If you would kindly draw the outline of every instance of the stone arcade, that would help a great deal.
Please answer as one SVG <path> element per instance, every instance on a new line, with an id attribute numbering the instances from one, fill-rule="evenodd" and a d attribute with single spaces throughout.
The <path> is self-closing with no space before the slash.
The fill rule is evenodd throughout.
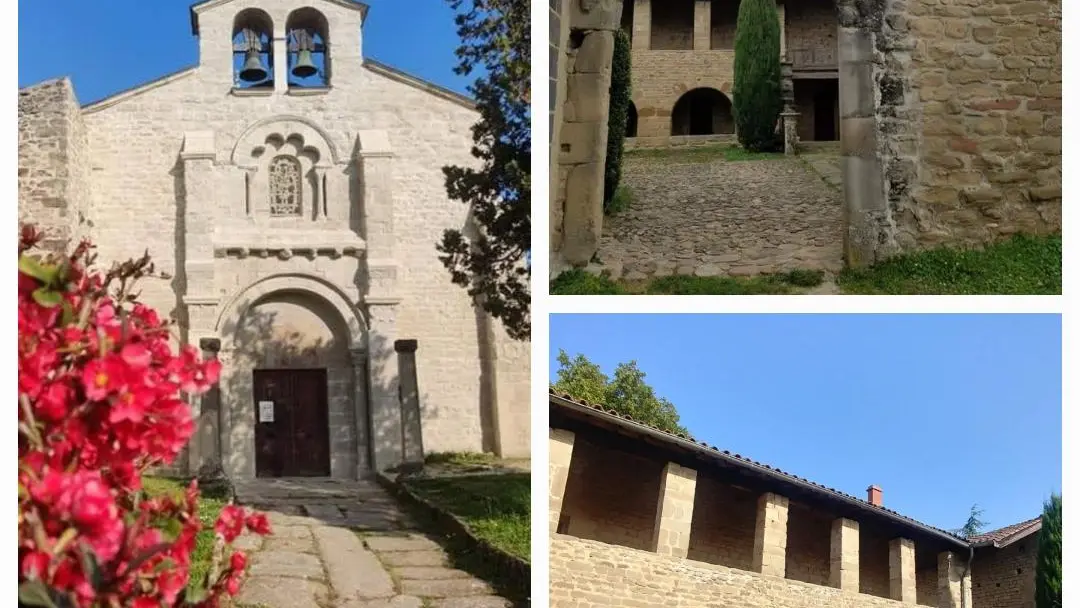
<path id="1" fill-rule="evenodd" d="M 467 208 L 446 196 L 441 166 L 472 163 L 470 127 L 478 116 L 469 99 L 363 57 L 362 40 L 368 6 L 349 0 L 206 0 L 191 7 L 191 27 L 199 42 L 199 64 L 80 108 L 68 79 L 52 80 L 19 91 L 19 218 L 44 227 L 53 247 L 73 238 L 92 237 L 103 261 L 122 260 L 148 251 L 171 280 L 145 281 L 142 300 L 179 321 L 180 339 L 223 361 L 221 386 L 192 406 L 199 424 L 185 463 L 190 472 L 218 461 L 232 477 L 293 476 L 361 477 L 431 451 L 486 450 L 505 456 L 529 455 L 528 344 L 514 342 L 450 280 L 434 249 L 444 229 L 468 227 Z"/>

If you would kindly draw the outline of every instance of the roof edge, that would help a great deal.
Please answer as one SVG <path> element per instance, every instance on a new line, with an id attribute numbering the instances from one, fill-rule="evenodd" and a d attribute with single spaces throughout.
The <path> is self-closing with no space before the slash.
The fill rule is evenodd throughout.
<path id="1" fill-rule="evenodd" d="M 82 104 L 81 108 L 84 113 L 90 113 L 107 108 L 129 98 L 188 76 L 197 71 L 198 65 L 192 65 L 167 74 L 152 80 L 120 91 L 94 101 Z"/>
<path id="2" fill-rule="evenodd" d="M 1041 517 L 1033 520 L 1027 525 L 999 540 L 989 539 L 973 542 L 972 546 L 978 548 L 988 547 L 999 548 L 1004 548 L 1027 537 L 1040 531 L 1042 526 Z M 993 531 L 986 534 L 993 535 Z"/>
<path id="3" fill-rule="evenodd" d="M 625 418 L 579 403 L 553 392 L 549 392 L 549 402 L 565 408 L 608 421 L 629 430 L 640 432 L 710 458 L 721 460 L 731 465 L 748 469 L 769 478 L 798 486 L 809 491 L 822 495 L 857 508 L 874 515 L 883 517 L 905 527 L 913 528 L 965 549 L 972 548 L 972 544 L 960 538 L 912 519 L 839 492 L 814 484 L 765 465 L 739 458 L 715 449 L 710 449 L 689 438 L 685 438 L 663 431 L 633 420 Z"/>
<path id="4" fill-rule="evenodd" d="M 363 65 L 371 71 L 414 87 L 457 104 L 471 110 L 477 110 L 477 105 L 475 100 L 465 95 L 456 92 L 450 89 L 413 75 L 373 59 L 364 58 Z"/>
<path id="5" fill-rule="evenodd" d="M 189 9 L 191 23 L 192 35 L 199 37 L 198 21 L 198 17 L 197 13 L 210 7 L 209 5 L 217 6 L 233 0 L 202 0 L 191 5 Z M 359 10 L 361 13 L 361 24 L 363 25 L 367 18 L 370 8 L 368 4 L 355 0 L 323 0 L 353 10 Z"/>

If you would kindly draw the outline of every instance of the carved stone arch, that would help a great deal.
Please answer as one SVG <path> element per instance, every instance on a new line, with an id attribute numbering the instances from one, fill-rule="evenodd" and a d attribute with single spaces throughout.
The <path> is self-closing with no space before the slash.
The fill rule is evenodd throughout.
<path id="1" fill-rule="evenodd" d="M 317 124 L 309 119 L 293 115 L 280 115 L 257 121 L 248 127 L 238 138 L 230 156 L 231 163 L 242 168 L 253 168 L 257 167 L 256 158 L 252 156 L 252 151 L 266 144 L 267 140 L 277 137 L 286 142 L 293 137 L 300 137 L 306 146 L 318 151 L 320 159 L 318 166 L 328 166 L 337 164 L 342 161 L 337 149 L 328 133 Z"/>
<path id="2" fill-rule="evenodd" d="M 302 292 L 319 298 L 335 310 L 347 329 L 350 341 L 349 349 L 361 349 L 365 348 L 368 323 L 363 314 L 341 290 L 319 277 L 289 273 L 269 276 L 238 290 L 228 298 L 220 309 L 215 325 L 215 332 L 226 339 L 239 327 L 245 312 L 262 298 L 275 293 Z"/>

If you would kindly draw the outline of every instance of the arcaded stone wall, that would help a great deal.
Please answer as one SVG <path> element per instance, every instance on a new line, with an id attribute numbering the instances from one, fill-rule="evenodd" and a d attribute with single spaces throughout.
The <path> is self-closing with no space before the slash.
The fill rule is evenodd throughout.
<path id="1" fill-rule="evenodd" d="M 890 597 L 889 543 L 891 539 L 889 535 L 882 534 L 866 523 L 861 521 L 859 536 L 859 569 L 860 593 L 885 598 Z"/>
<path id="2" fill-rule="evenodd" d="M 734 51 L 724 50 L 680 51 L 653 51 L 632 49 L 632 99 L 638 110 L 638 137 L 659 137 L 672 135 L 672 113 L 678 100 L 688 91 L 698 88 L 710 88 L 722 92 L 730 99 L 732 91 Z"/>
<path id="3" fill-rule="evenodd" d="M 699 473 L 689 544 L 688 559 L 745 570 L 751 570 L 753 559 L 754 537 L 757 512 L 757 494 L 719 481 Z"/>
<path id="4" fill-rule="evenodd" d="M 1037 551 L 1037 533 L 1002 549 L 986 548 L 977 550 L 973 564 L 972 587 L 973 608 L 1033 608 L 1035 604 L 1035 574 Z"/>
<path id="5" fill-rule="evenodd" d="M 693 607 L 702 606 L 736 606 L 754 608 L 782 606 L 789 608 L 901 608 L 900 602 L 742 570 L 658 555 L 654 553 L 554 534 L 550 542 L 550 607 L 555 608 L 591 608 L 659 606 Z"/>
<path id="6" fill-rule="evenodd" d="M 834 518 L 825 513 L 792 501 L 789 507 L 785 578 L 820 585 L 829 585 L 830 581 L 831 546 L 831 531 Z"/>
<path id="7" fill-rule="evenodd" d="M 988 242 L 1019 231 L 1041 233 L 1061 230 L 1061 0 L 1025 1 L 910 0 L 886 3 L 878 0 L 864 17 L 866 25 L 877 30 L 875 82 L 879 139 L 890 220 L 883 225 L 879 248 L 883 253 L 948 244 L 972 244 Z"/>
<path id="8" fill-rule="evenodd" d="M 62 249 L 68 242 L 83 236 L 89 217 L 89 163 L 86 131 L 70 80 L 64 78 L 45 82 L 20 90 L 18 102 L 19 130 L 18 205 L 19 221 L 34 224 L 43 231 L 45 238 L 42 245 L 51 249 Z"/>
<path id="9" fill-rule="evenodd" d="M 662 464 L 631 454 L 594 445 L 579 434 L 575 441 L 558 530 L 570 535 L 640 549 L 651 549 L 661 485 Z"/>

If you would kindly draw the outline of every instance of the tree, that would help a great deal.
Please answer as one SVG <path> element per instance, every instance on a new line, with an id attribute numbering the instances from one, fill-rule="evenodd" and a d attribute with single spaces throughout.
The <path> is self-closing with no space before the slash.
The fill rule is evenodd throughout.
<path id="1" fill-rule="evenodd" d="M 984 514 L 984 510 L 979 509 L 977 505 L 972 505 L 969 516 L 965 524 L 960 528 L 953 530 L 953 533 L 963 538 L 969 538 L 978 534 L 984 529 L 987 523 L 979 518 Z"/>
<path id="2" fill-rule="evenodd" d="M 739 6 L 735 42 L 733 108 L 738 138 L 743 147 L 749 151 L 766 151 L 775 147 L 777 140 L 775 129 L 782 106 L 781 92 L 780 29 L 775 0 L 742 0 Z"/>
<path id="3" fill-rule="evenodd" d="M 555 390 L 567 393 L 578 399 L 604 406 L 632 418 L 637 421 L 671 433 L 687 435 L 687 430 L 679 424 L 679 416 L 674 405 L 666 399 L 656 396 L 653 388 L 645 382 L 646 374 L 637 367 L 636 361 L 621 363 L 616 367 L 614 377 L 610 378 L 594 363 L 579 353 L 572 359 L 565 351 L 560 350 L 557 360 L 560 366 L 557 372 L 558 381 L 552 386 Z"/>
<path id="4" fill-rule="evenodd" d="M 1045 502 L 1042 517 L 1042 524 L 1039 536 L 1036 569 L 1036 608 L 1060 608 L 1062 604 L 1062 503 L 1060 495 L 1054 494 Z"/>
<path id="5" fill-rule="evenodd" d="M 530 91 L 530 2 L 523 0 L 447 0 L 457 14 L 455 21 L 462 44 L 456 51 L 459 63 L 454 72 L 466 76 L 479 66 L 487 72 L 468 88 L 475 98 L 481 118 L 472 128 L 474 157 L 479 160 L 479 168 L 452 166 L 443 167 L 449 197 L 468 204 L 476 234 L 465 235 L 462 229 L 446 229 L 437 247 L 442 263 L 450 271 L 452 282 L 464 288 L 484 310 L 502 322 L 511 337 L 523 341 L 530 335 L 530 266 L 527 258 L 531 233 L 530 192 L 531 137 L 529 105 Z"/>
<path id="6" fill-rule="evenodd" d="M 605 209 L 610 204 L 621 180 L 621 169 L 631 96 L 631 45 L 629 35 L 624 31 L 620 30 L 615 33 L 612 60 L 612 73 L 609 97 L 608 135 L 607 152 L 605 162 L 604 201 Z"/>

